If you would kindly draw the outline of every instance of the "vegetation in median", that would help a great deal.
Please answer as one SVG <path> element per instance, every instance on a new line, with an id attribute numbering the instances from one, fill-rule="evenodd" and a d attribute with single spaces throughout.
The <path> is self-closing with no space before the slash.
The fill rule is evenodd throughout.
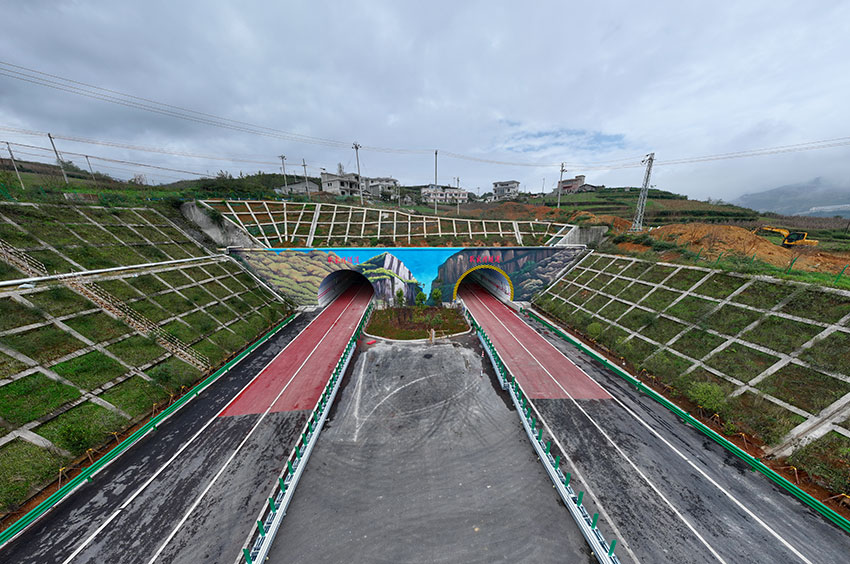
<path id="1" fill-rule="evenodd" d="M 437 336 L 459 333 L 468 329 L 468 325 L 459 310 L 452 308 L 445 308 L 433 307 L 407 307 L 380 309 L 373 312 L 366 330 L 368 334 L 393 339 L 404 340 L 429 338 L 431 329 L 435 331 Z"/>

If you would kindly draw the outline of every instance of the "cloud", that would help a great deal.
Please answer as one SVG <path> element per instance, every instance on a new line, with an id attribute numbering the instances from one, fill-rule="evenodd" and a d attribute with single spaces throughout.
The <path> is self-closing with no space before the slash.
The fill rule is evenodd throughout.
<path id="1" fill-rule="evenodd" d="M 624 134 L 607 134 L 597 131 L 589 131 L 582 129 L 570 129 L 566 128 L 552 129 L 529 129 L 523 128 L 521 122 L 511 122 L 518 131 L 509 134 L 506 140 L 496 146 L 502 150 L 519 153 L 534 153 L 549 152 L 553 150 L 560 150 L 565 153 L 588 152 L 605 152 L 615 149 L 622 149 L 626 147 Z"/>
<path id="2" fill-rule="evenodd" d="M 153 145 L 198 153 L 248 157 L 272 162 L 285 153 L 289 162 L 331 169 L 352 159 L 350 144 L 423 150 L 412 155 L 361 150 L 363 174 L 393 175 L 409 185 L 433 181 L 433 149 L 511 162 L 608 162 L 654 151 L 659 161 L 848 136 L 850 117 L 845 98 L 850 89 L 849 3 L 832 0 L 803 5 L 788 1 L 700 4 L 667 1 L 638 6 L 618 0 L 603 5 L 544 1 L 526 5 L 497 1 L 407 3 L 390 1 L 285 3 L 245 2 L 238 9 L 226 1 L 125 3 L 80 0 L 63 2 L 27 2 L 6 6 L 4 15 L 16 23 L 0 34 L 0 54 L 9 62 L 179 106 L 287 131 L 344 141 L 344 148 L 325 147 L 225 130 L 80 97 L 0 76 L 0 124 L 135 144 Z M 740 194 L 822 176 L 850 178 L 848 148 L 656 168 L 652 184 L 692 196 L 731 199 Z M 559 169 L 498 166 L 440 156 L 437 180 L 446 183 L 458 175 L 466 188 L 487 187 L 495 180 L 515 178 L 537 191 L 544 176 L 551 185 Z M 61 149 L 192 170 L 253 170 L 244 165 L 165 156 L 62 142 Z M 588 181 L 610 185 L 639 185 L 644 171 L 638 169 L 587 171 Z M 0 134 L 0 140 L 34 142 L 31 137 Z"/>

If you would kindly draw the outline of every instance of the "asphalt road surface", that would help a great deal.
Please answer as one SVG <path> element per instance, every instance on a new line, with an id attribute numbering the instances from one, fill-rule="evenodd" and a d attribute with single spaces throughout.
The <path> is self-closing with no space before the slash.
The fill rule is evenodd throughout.
<path id="1" fill-rule="evenodd" d="M 430 345 L 380 342 L 361 353 L 313 453 L 270 553 L 269 562 L 306 563 L 453 563 L 530 562 L 587 563 L 595 561 L 533 451 L 506 394 L 500 390 L 490 367 L 482 364 L 482 351 L 476 338 L 469 335 L 453 342 Z"/>
<path id="2" fill-rule="evenodd" d="M 350 288 L 308 323 L 299 320 L 263 345 L 198 397 L 94 479 L 0 552 L 2 563 L 70 563 L 233 562 L 237 557 L 272 484 L 299 435 L 310 411 L 368 304 L 372 291 L 369 285 Z"/>
<path id="3" fill-rule="evenodd" d="M 601 512 L 600 527 L 608 537 L 619 538 L 617 553 L 621 560 L 650 564 L 661 562 L 772 562 L 844 563 L 850 561 L 850 537 L 692 428 L 681 424 L 669 411 L 629 388 L 621 379 L 568 344 L 537 327 L 537 332 L 518 315 L 480 287 L 463 285 L 460 295 L 486 331 L 510 370 L 527 390 L 546 390 L 547 380 L 557 388 L 551 396 L 535 392 L 532 402 L 554 436 L 580 489 L 587 490 L 589 510 Z M 600 391 L 589 392 L 589 381 Z"/>

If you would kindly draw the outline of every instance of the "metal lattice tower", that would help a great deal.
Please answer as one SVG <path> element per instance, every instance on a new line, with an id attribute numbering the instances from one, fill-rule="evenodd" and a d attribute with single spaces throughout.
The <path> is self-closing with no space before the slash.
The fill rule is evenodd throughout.
<path id="1" fill-rule="evenodd" d="M 629 231 L 638 232 L 643 230 L 643 226 L 644 212 L 647 199 L 650 177 L 655 154 L 650 152 L 642 162 L 642 164 L 646 164 L 646 169 L 642 187 L 639 196 L 635 213 L 635 216 Z"/>

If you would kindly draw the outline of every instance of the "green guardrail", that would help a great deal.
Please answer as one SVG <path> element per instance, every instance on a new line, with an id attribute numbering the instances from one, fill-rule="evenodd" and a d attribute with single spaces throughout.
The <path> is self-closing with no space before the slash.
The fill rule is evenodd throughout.
<path id="1" fill-rule="evenodd" d="M 752 470 L 757 471 L 835 524 L 846 532 L 850 532 L 850 521 L 801 488 L 791 482 L 766 465 L 760 460 L 739 447 L 645 384 L 579 340 L 564 332 L 550 322 L 531 311 L 523 309 L 522 312 L 541 323 L 563 339 L 576 346 L 632 385 L 639 391 L 644 393 L 671 411 L 685 423 L 689 424 L 748 464 Z"/>
<path id="2" fill-rule="evenodd" d="M 263 336 L 207 378 L 192 388 L 185 394 L 108 452 L 31 510 L 0 533 L 0 548 L 49 510 L 86 481 L 93 482 L 93 475 L 132 446 L 150 431 L 155 430 L 158 425 L 188 402 L 244 358 L 269 339 L 295 318 L 294 313 L 269 331 Z"/>

